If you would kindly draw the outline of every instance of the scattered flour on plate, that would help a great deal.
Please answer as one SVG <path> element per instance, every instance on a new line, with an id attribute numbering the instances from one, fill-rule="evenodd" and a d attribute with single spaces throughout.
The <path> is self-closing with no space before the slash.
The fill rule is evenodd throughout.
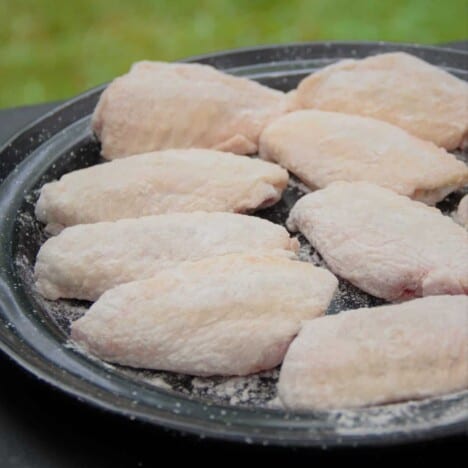
<path id="1" fill-rule="evenodd" d="M 291 176 L 289 180 L 288 186 L 295 189 L 300 192 L 304 195 L 312 192 L 312 190 L 308 187 L 301 181 L 297 178 L 293 176 Z"/>

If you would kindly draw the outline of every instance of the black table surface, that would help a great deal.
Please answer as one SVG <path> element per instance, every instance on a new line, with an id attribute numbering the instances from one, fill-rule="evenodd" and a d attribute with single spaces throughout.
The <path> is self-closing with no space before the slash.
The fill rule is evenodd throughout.
<path id="1" fill-rule="evenodd" d="M 422 462 L 450 457 L 451 467 L 463 466 L 463 458 L 455 455 L 466 453 L 467 437 L 460 436 L 416 444 L 383 448 L 363 448 L 332 450 L 308 449 L 289 449 L 270 447 L 262 447 L 208 440 L 189 435 L 183 435 L 124 418 L 84 404 L 41 381 L 25 371 L 0 352 L 0 468 L 27 468 L 150 467 L 165 463 L 186 460 L 188 456 L 194 461 L 213 462 L 221 465 L 225 459 L 231 461 L 257 459 L 267 463 L 273 461 L 278 463 L 299 461 L 318 462 L 320 466 L 331 461 L 345 463 L 367 460 L 380 463 L 396 461 L 404 457 L 408 461 Z M 27 124 L 55 107 L 58 103 L 48 103 L 35 106 L 0 110 L 0 145 Z M 450 47 L 468 50 L 468 42 L 450 43 Z"/>

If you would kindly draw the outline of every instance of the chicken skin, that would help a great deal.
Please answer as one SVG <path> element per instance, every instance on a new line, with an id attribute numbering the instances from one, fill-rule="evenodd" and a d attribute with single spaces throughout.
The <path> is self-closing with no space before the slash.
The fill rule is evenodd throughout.
<path id="1" fill-rule="evenodd" d="M 295 98 L 295 108 L 308 108 L 362 115 L 385 121 L 400 127 L 419 138 L 431 141 L 437 145 L 450 150 L 461 146 L 468 133 L 468 84 L 443 70 L 409 54 L 399 52 L 382 54 L 359 60 L 344 60 L 323 69 L 307 77 L 299 84 Z"/>
<path id="2" fill-rule="evenodd" d="M 247 212 L 273 205 L 279 200 L 288 182 L 288 172 L 276 165 L 258 160 L 217 151 L 192 149 L 188 150 L 171 150 L 149 153 L 121 159 L 79 170 L 66 174 L 58 181 L 46 184 L 42 188 L 35 212 L 38 220 L 48 224 L 48 231 L 57 232 L 67 226 L 174 212 L 212 211 Z"/>
<path id="3" fill-rule="evenodd" d="M 297 410 L 351 408 L 435 396 L 468 388 L 468 296 L 432 296 L 400 304 L 346 311 L 336 315 L 332 315 L 305 322 L 299 334 L 291 344 L 283 362 L 278 385 L 280 399 L 288 409 Z"/>
<path id="4" fill-rule="evenodd" d="M 290 238 L 286 229 L 261 218 L 237 214 L 196 212 L 170 214 L 75 226 L 64 229 L 60 234 L 47 240 L 39 250 L 35 267 L 36 288 L 46 299 L 69 298 L 95 300 L 105 291 L 120 284 L 150 277 L 162 270 L 176 265 L 181 262 L 199 260 L 208 257 L 240 252 L 263 252 L 275 255 L 294 256 L 299 247 L 298 240 Z"/>
<path id="5" fill-rule="evenodd" d="M 265 125 L 286 111 L 286 101 L 283 93 L 266 87 L 248 79 L 225 74 L 208 65 L 154 62 L 145 61 L 134 64 L 129 73 L 114 80 L 103 93 L 93 115 L 92 126 L 102 145 L 102 154 L 107 160 L 145 152 L 174 148 L 206 148 L 242 154 L 253 154 L 257 152 L 258 138 Z"/>
<path id="6" fill-rule="evenodd" d="M 381 187 L 364 182 L 335 182 L 324 189 L 305 196 L 299 200 L 291 211 L 287 224 L 291 230 L 299 230 L 321 254 L 332 271 L 372 295 L 392 301 L 399 301 L 421 296 L 451 294 L 468 294 L 468 232 L 438 210 Z"/>
<path id="7" fill-rule="evenodd" d="M 272 368 L 280 363 L 292 338 L 298 333 L 301 321 L 322 315 L 329 305 L 337 285 L 337 280 L 330 272 L 307 263 L 276 257 L 235 254 L 211 258 L 194 263 L 186 262 L 174 268 L 159 273 L 150 279 L 125 284 L 105 292 L 83 317 L 72 324 L 72 340 L 90 353 L 104 360 L 134 367 L 165 370 L 193 375 L 244 375 Z"/>
<path id="8" fill-rule="evenodd" d="M 260 138 L 260 155 L 263 159 L 278 163 L 293 173 L 312 189 L 322 188 L 333 182 L 338 180 L 371 182 L 412 198 L 430 204 L 434 204 L 442 199 L 449 193 L 468 183 L 468 167 L 443 149 L 411 135 L 399 128 L 379 120 L 341 113 L 310 110 L 304 110 L 291 113 L 277 119 L 265 129 Z"/>

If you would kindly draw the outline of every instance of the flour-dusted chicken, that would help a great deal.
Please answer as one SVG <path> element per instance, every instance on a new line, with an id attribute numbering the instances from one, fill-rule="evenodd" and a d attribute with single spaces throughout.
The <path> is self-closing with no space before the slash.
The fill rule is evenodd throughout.
<path id="1" fill-rule="evenodd" d="M 108 361 L 135 367 L 165 370 L 196 375 L 244 375 L 275 367 L 281 362 L 288 345 L 299 329 L 301 321 L 322 315 L 329 305 L 337 285 L 337 280 L 330 272 L 307 263 L 277 257 L 235 254 L 193 262 L 185 262 L 174 268 L 159 273 L 150 279 L 125 284 L 105 292 L 82 318 L 72 324 L 72 340 L 94 355 Z"/>
<path id="2" fill-rule="evenodd" d="M 332 271 L 370 294 L 392 301 L 406 300 L 413 297 L 444 294 L 468 294 L 468 232 L 438 210 L 376 185 L 364 182 L 335 182 L 326 188 L 305 196 L 299 200 L 290 213 L 287 226 L 292 230 L 300 230 L 323 257 Z"/>
<path id="3" fill-rule="evenodd" d="M 117 160 L 68 173 L 59 180 L 43 186 L 35 210 L 37 219 L 48 224 L 50 231 L 56 231 L 64 226 L 175 212 L 214 211 L 247 212 L 272 205 L 278 201 L 288 182 L 288 172 L 276 165 L 258 160 L 217 151 L 192 149 L 188 150 L 170 150 L 143 154 Z"/>
<path id="4" fill-rule="evenodd" d="M 456 213 L 455 218 L 457 222 L 466 228 L 468 228 L 468 195 L 465 195 L 461 200 L 459 203 Z"/>
<path id="5" fill-rule="evenodd" d="M 304 322 L 299 334 L 290 346 L 283 363 L 278 384 L 279 396 L 287 408 L 297 410 L 357 407 L 435 396 L 468 388 L 468 296 L 433 296 L 399 304 L 353 310 Z"/>
<path id="6" fill-rule="evenodd" d="M 359 60 L 344 60 L 317 72 L 304 79 L 299 85 L 295 97 L 295 105 L 299 108 L 312 108 L 367 116 L 386 121 L 402 128 L 420 138 L 428 140 L 448 149 L 460 147 L 468 134 L 468 84 L 443 70 L 406 53 L 397 52 L 378 55 Z"/>
<path id="7" fill-rule="evenodd" d="M 102 155 L 109 160 L 133 154 L 171 148 L 210 148 L 242 154 L 256 154 L 259 135 L 266 124 L 286 111 L 287 104 L 283 93 L 266 87 L 247 79 L 225 74 L 208 65 L 153 62 L 146 61 L 135 64 L 127 74 L 114 80 L 103 93 L 93 115 L 92 126 L 102 144 Z"/>
<path id="8" fill-rule="evenodd" d="M 433 205 L 442 199 L 449 193 L 468 183 L 468 167 L 452 155 L 430 142 L 422 140 L 409 134 L 400 128 L 379 120 L 347 114 L 312 110 L 304 110 L 288 114 L 277 119 L 265 129 L 260 138 L 260 155 L 263 159 L 276 162 L 291 171 L 312 189 L 322 188 L 337 180 L 356 181 L 368 181 L 389 188 L 396 192 Z"/>
<path id="9" fill-rule="evenodd" d="M 95 300 L 105 291 L 120 284 L 147 278 L 182 261 L 191 261 L 238 252 L 262 252 L 293 257 L 298 249 L 297 239 L 291 239 L 285 228 L 260 218 L 238 214 L 197 212 L 170 214 L 75 226 L 64 229 L 58 236 L 48 239 L 39 251 L 35 267 L 36 289 L 47 299 L 72 298 Z"/>

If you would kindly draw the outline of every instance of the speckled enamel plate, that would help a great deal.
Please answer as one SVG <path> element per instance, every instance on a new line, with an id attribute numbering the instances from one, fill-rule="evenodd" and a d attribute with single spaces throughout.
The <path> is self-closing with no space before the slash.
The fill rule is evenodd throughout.
<path id="1" fill-rule="evenodd" d="M 317 446 L 388 444 L 428 439 L 468 431 L 468 391 L 442 397 L 354 410 L 289 413 L 280 408 L 276 394 L 277 369 L 247 378 L 196 378 L 164 372 L 142 371 L 107 364 L 80 354 L 68 344 L 69 324 L 87 310 L 89 303 L 77 301 L 45 301 L 33 291 L 32 271 L 36 254 L 45 237 L 40 224 L 34 219 L 33 210 L 38 190 L 44 183 L 72 170 L 98 163 L 100 149 L 90 130 L 90 116 L 104 87 L 100 87 L 75 98 L 47 114 L 14 137 L 0 152 L 0 237 L 0 348 L 32 373 L 87 402 L 115 412 L 163 426 L 212 437 L 267 444 Z M 464 79 L 468 79 L 468 54 L 459 51 L 429 47 L 376 43 L 315 43 L 255 48 L 210 55 L 187 60 L 211 64 L 231 74 L 249 77 L 274 88 L 290 90 L 308 73 L 343 58 L 360 57 L 395 50 L 407 51 L 445 69 Z M 340 281 L 339 291 L 327 313 L 336 313 L 345 309 L 384 303 L 356 289 L 344 281 Z M 257 215 L 283 224 L 292 205 L 304 192 L 304 187 L 293 179 L 279 204 Z M 301 238 L 301 257 L 320 265 L 320 256 Z M 462 193 L 454 193 L 438 205 L 447 214 L 455 208 Z"/>

